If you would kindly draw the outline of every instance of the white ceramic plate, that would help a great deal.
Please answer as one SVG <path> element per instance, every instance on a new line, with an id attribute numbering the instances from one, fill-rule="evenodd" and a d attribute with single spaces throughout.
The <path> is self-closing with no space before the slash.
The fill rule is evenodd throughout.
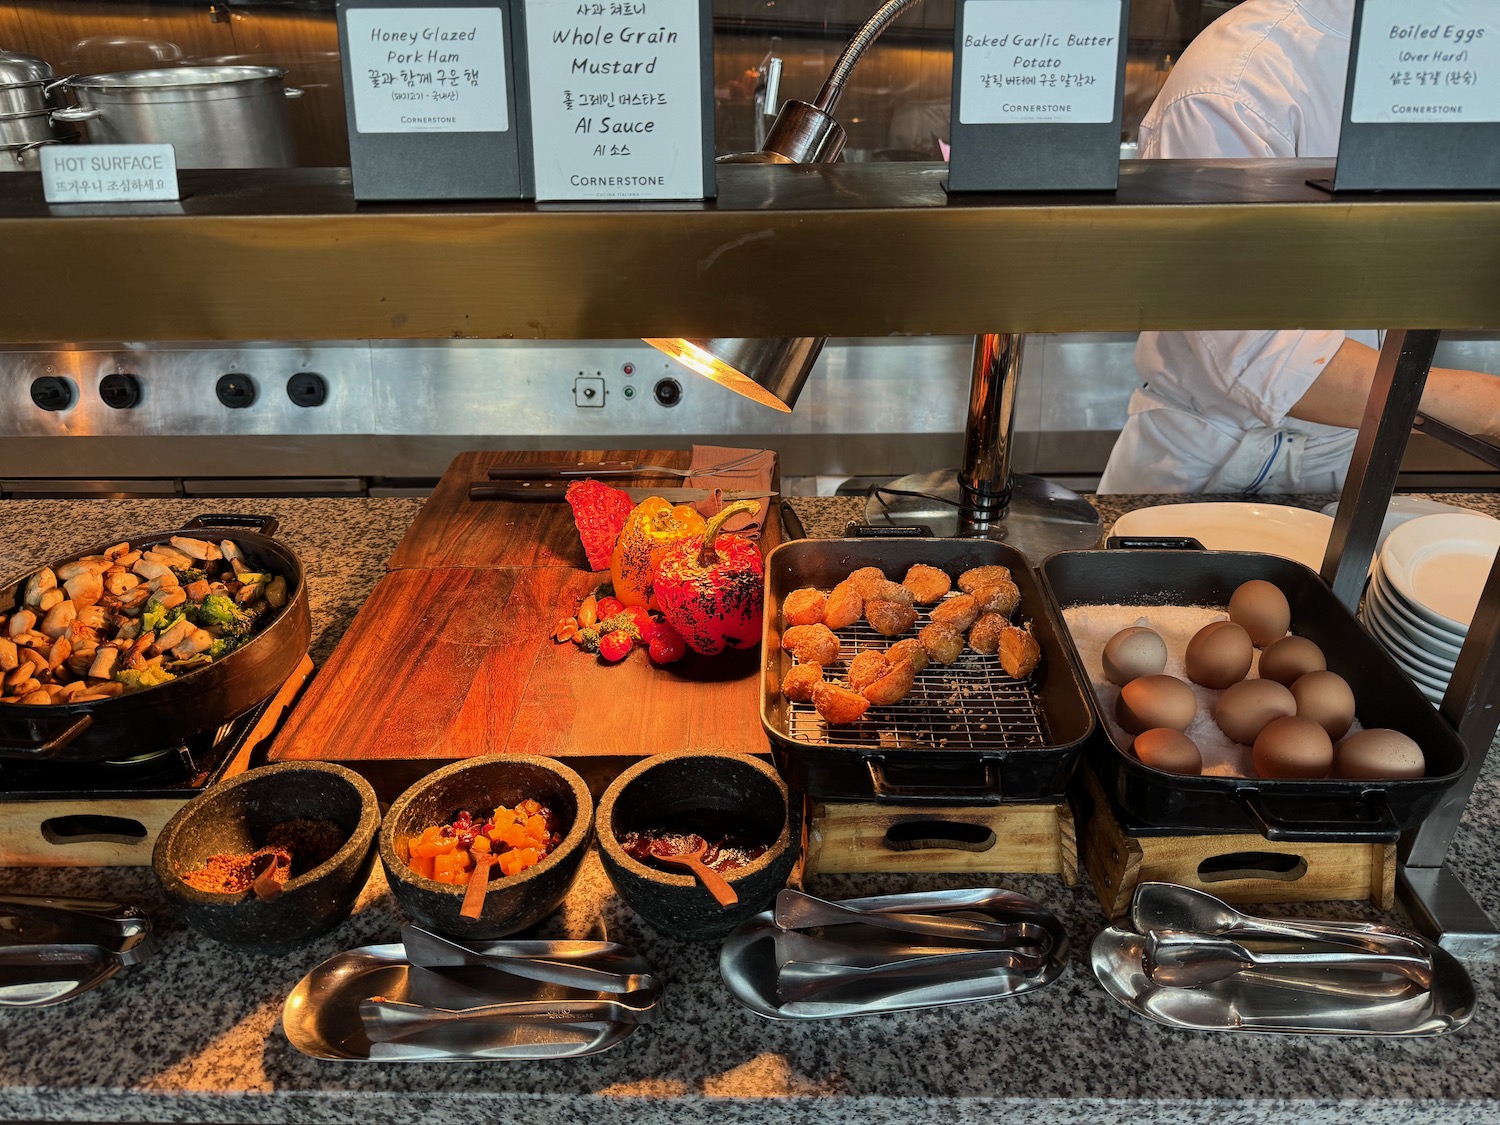
<path id="1" fill-rule="evenodd" d="M 1382 616 L 1380 608 L 1367 602 L 1366 608 L 1361 618 L 1366 627 L 1398 663 L 1409 670 L 1417 670 L 1445 685 L 1452 672 L 1452 666 L 1444 666 L 1434 662 L 1434 658 L 1414 646 Z"/>
<path id="2" fill-rule="evenodd" d="M 1420 666 L 1415 662 L 1404 658 L 1380 625 L 1378 621 L 1367 619 L 1364 623 L 1367 629 L 1382 647 L 1383 646 L 1405 673 L 1419 686 L 1439 695 L 1446 690 L 1448 678 L 1431 672 Z"/>
<path id="3" fill-rule="evenodd" d="M 1402 596 L 1423 617 L 1451 630 L 1467 631 L 1500 545 L 1500 521 L 1476 513 L 1430 515 L 1413 520 L 1393 530 L 1380 554 L 1380 570 L 1394 591 Z"/>
<path id="4" fill-rule="evenodd" d="M 1206 549 L 1268 553 L 1297 561 L 1315 571 L 1320 569 L 1333 521 L 1331 517 L 1306 509 L 1253 502 L 1204 502 L 1143 508 L 1125 514 L 1116 522 L 1111 534 L 1121 536 L 1190 536 L 1199 540 Z"/>
<path id="5" fill-rule="evenodd" d="M 1408 641 L 1435 662 L 1451 664 L 1455 662 L 1461 650 L 1463 639 L 1447 632 L 1440 632 L 1432 625 L 1419 617 L 1392 594 L 1377 575 L 1368 588 L 1366 603 L 1377 607 L 1384 624 L 1394 627 L 1403 639 Z"/>
<path id="6" fill-rule="evenodd" d="M 1470 510 L 1454 505 L 1415 496 L 1393 496 L 1388 506 L 1375 549 L 1377 553 L 1386 539 L 1395 528 L 1414 519 L 1433 514 L 1468 514 Z M 1323 514 L 1333 517 L 1340 501 L 1335 500 L 1322 509 Z"/>

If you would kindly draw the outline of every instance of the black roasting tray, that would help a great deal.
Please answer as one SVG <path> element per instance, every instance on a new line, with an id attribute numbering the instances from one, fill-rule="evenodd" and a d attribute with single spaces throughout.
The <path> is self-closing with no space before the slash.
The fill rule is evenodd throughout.
<path id="1" fill-rule="evenodd" d="M 766 560 L 766 602 L 762 681 L 762 718 L 778 767 L 790 786 L 817 799 L 873 801 L 892 804 L 983 805 L 1055 798 L 1063 792 L 1094 723 L 1086 692 L 1032 567 L 1016 548 L 989 540 L 912 538 L 802 539 L 779 545 Z M 790 704 L 779 692 L 780 677 L 794 662 L 781 648 L 781 605 L 787 593 L 810 585 L 828 591 L 855 569 L 876 565 L 896 582 L 917 562 L 945 569 L 953 578 L 975 566 L 997 564 L 1009 567 L 1022 595 L 1017 621 L 1030 622 L 1043 654 L 1038 668 L 1027 681 L 1014 681 L 1000 669 L 998 659 L 967 651 L 952 667 L 928 666 L 907 698 L 892 707 L 872 707 L 859 723 L 829 728 L 808 704 Z M 862 623 L 839 631 L 844 656 L 829 677 L 846 672 L 849 658 L 867 647 L 888 647 L 897 638 L 884 638 Z M 916 628 L 928 622 L 924 611 Z"/>
<path id="2" fill-rule="evenodd" d="M 1330 669 L 1345 677 L 1355 694 L 1359 722 L 1366 727 L 1388 727 L 1405 733 L 1422 745 L 1429 772 L 1424 778 L 1400 780 L 1303 780 L 1184 776 L 1153 770 L 1113 739 L 1109 725 L 1100 721 L 1087 756 L 1104 787 L 1128 818 L 1162 829 L 1187 832 L 1259 832 L 1272 840 L 1394 842 L 1404 830 L 1415 828 L 1466 770 L 1467 751 L 1455 732 L 1314 571 L 1296 562 L 1268 554 L 1177 549 L 1130 549 L 1062 552 L 1048 557 L 1040 567 L 1041 581 L 1061 622 L 1063 610 L 1074 605 L 1225 606 L 1237 585 L 1254 578 L 1277 584 L 1291 603 L 1293 631 L 1316 642 L 1326 654 Z M 1083 667 L 1065 623 L 1059 631 L 1074 660 Z M 1100 705 L 1091 683 L 1087 694 L 1096 710 Z"/>

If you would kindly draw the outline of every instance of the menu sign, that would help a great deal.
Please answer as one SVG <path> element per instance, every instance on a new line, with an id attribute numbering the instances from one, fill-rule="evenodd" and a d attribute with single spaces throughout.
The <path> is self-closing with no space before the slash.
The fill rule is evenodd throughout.
<path id="1" fill-rule="evenodd" d="M 711 70 L 705 67 L 707 7 L 703 0 L 527 0 L 525 10 L 536 198 L 540 200 L 695 199 L 712 194 L 711 133 L 705 127 L 704 102 Z"/>
<path id="2" fill-rule="evenodd" d="M 967 0 L 960 48 L 962 75 L 958 101 L 959 121 L 965 124 L 1040 123 L 1105 123 L 1113 120 L 1116 112 L 1116 77 L 1121 48 L 1121 0 Z"/>
<path id="3" fill-rule="evenodd" d="M 44 198 L 49 203 L 76 203 L 174 201 L 180 198 L 174 148 L 169 144 L 91 144 L 84 146 L 44 145 L 39 149 Z"/>
<path id="4" fill-rule="evenodd" d="M 508 118 L 506 90 L 504 32 L 499 8 L 464 7 L 456 8 L 352 8 L 347 12 L 348 68 L 352 79 L 355 127 L 361 133 L 448 132 L 462 133 L 506 131 Z"/>
<path id="5" fill-rule="evenodd" d="M 1500 122 L 1500 4 L 1494 0 L 1365 0 L 1349 120 L 1359 123 L 1425 123 Z"/>

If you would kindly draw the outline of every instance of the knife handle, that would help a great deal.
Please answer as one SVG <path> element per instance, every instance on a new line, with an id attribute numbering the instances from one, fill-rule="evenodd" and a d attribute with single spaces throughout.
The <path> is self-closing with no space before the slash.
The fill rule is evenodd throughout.
<path id="1" fill-rule="evenodd" d="M 553 480 L 592 477 L 630 476 L 641 472 L 641 467 L 634 462 L 624 461 L 595 461 L 570 463 L 532 463 L 495 466 L 487 470 L 487 477 L 492 480 Z"/>
<path id="2" fill-rule="evenodd" d="M 472 482 L 469 486 L 469 499 L 473 501 L 496 500 L 529 501 L 536 502 L 560 501 L 564 499 L 569 482 L 564 480 L 519 480 L 508 482 Z"/>

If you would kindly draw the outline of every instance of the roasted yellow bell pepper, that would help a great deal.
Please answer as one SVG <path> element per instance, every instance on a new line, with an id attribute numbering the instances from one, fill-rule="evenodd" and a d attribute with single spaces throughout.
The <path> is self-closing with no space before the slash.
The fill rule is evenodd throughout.
<path id="1" fill-rule="evenodd" d="M 611 556 L 610 568 L 615 597 L 626 606 L 648 606 L 655 573 L 661 559 L 668 549 L 681 540 L 703 533 L 706 520 L 689 505 L 673 505 L 663 498 L 649 497 L 638 504 L 632 511 L 618 537 Z"/>

